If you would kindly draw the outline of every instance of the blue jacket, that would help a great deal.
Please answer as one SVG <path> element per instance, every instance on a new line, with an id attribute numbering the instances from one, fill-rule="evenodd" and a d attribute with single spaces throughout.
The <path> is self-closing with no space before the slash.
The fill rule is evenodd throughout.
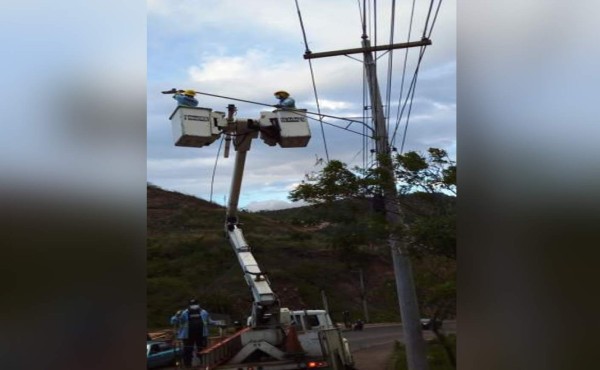
<path id="1" fill-rule="evenodd" d="M 280 99 L 279 104 L 276 106 L 283 108 L 296 108 L 294 99 L 290 97 L 288 97 L 284 99 Z"/>
<path id="2" fill-rule="evenodd" d="M 178 103 L 178 105 L 182 106 L 186 106 L 197 107 L 198 105 L 198 100 L 193 97 L 188 96 L 181 94 L 177 93 L 173 95 L 173 99 L 175 99 Z"/>
<path id="3" fill-rule="evenodd" d="M 170 323 L 176 327 L 178 339 L 187 339 L 189 334 L 188 333 L 188 307 L 186 309 L 178 313 L 171 317 Z M 208 337 L 208 325 L 218 325 L 220 322 L 215 321 L 210 318 L 209 314 L 206 310 L 202 309 L 200 314 L 203 321 L 203 336 Z M 195 308 L 199 306 L 191 306 Z"/>

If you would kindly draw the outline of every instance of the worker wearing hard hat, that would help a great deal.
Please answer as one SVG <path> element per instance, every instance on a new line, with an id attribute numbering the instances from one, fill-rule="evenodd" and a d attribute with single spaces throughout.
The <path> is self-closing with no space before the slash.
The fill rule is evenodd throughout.
<path id="1" fill-rule="evenodd" d="M 291 109 L 295 109 L 295 102 L 293 98 L 291 98 L 289 93 L 285 91 L 280 90 L 280 91 L 275 92 L 274 95 L 278 100 L 279 98 L 279 103 L 273 106 L 277 107 L 275 108 Z"/>
<path id="2" fill-rule="evenodd" d="M 198 100 L 194 97 L 197 93 L 193 90 L 178 90 L 175 94 L 174 92 L 173 99 L 175 99 L 178 103 L 178 105 L 183 106 L 197 107 L 198 105 Z"/>

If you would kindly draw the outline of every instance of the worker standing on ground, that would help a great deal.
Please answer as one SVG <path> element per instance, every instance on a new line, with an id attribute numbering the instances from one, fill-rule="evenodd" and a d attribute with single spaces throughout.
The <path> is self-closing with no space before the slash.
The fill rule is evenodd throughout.
<path id="1" fill-rule="evenodd" d="M 275 105 L 273 105 L 277 108 L 291 109 L 295 109 L 296 108 L 294 99 L 290 97 L 289 93 L 285 91 L 278 91 L 274 93 L 274 95 L 278 100 L 279 98 L 279 103 Z"/>
<path id="2" fill-rule="evenodd" d="M 178 102 L 178 105 L 183 106 L 197 107 L 198 105 L 198 101 L 195 97 L 196 93 L 194 90 L 178 90 L 178 91 L 174 93 L 173 98 L 174 99 Z"/>
<path id="3" fill-rule="evenodd" d="M 190 299 L 188 308 L 178 311 L 171 319 L 171 324 L 178 327 L 177 338 L 183 341 L 183 363 L 185 367 L 191 367 L 194 350 L 195 346 L 198 352 L 207 346 L 208 330 L 208 325 L 218 325 L 219 323 L 211 319 L 208 312 L 200 307 L 196 299 Z"/>

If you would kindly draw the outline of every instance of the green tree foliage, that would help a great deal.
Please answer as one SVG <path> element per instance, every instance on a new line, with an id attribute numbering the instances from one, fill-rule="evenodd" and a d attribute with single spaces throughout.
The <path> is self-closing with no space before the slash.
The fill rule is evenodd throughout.
<path id="1" fill-rule="evenodd" d="M 456 194 L 456 166 L 444 149 L 430 148 L 426 156 L 413 151 L 394 156 L 393 161 L 394 171 L 399 192 L 412 197 L 401 197 L 402 208 L 406 214 L 406 222 L 410 224 L 407 231 L 409 248 L 414 254 L 421 255 L 433 254 L 452 258 L 456 257 L 455 216 L 454 197 L 448 197 Z M 361 198 L 368 198 L 377 205 L 381 192 L 380 187 L 384 182 L 384 172 L 376 168 L 366 171 L 358 169 L 350 170 L 342 161 L 332 160 L 320 172 L 307 175 L 304 181 L 295 189 L 290 192 L 289 198 L 293 201 L 303 200 L 314 204 Z M 351 244 L 357 245 L 365 242 L 364 236 L 359 236 L 355 230 L 351 235 L 335 242 L 343 245 L 346 250 L 352 249 Z"/>
<path id="2" fill-rule="evenodd" d="M 438 193 L 447 193 L 456 194 L 456 166 L 454 162 L 450 160 L 445 150 L 433 148 L 428 149 L 429 156 L 425 157 L 417 152 L 412 151 L 405 154 L 399 154 L 395 156 L 395 171 L 400 187 L 402 193 L 424 192 L 429 194 Z"/>
<path id="3" fill-rule="evenodd" d="M 414 255 L 439 255 L 454 259 L 456 258 L 456 216 L 454 212 L 454 207 L 450 210 L 437 210 L 430 213 L 417 217 L 408 230 L 410 237 L 409 248 Z"/>
<path id="4" fill-rule="evenodd" d="M 295 189 L 290 192 L 289 198 L 293 201 L 303 200 L 312 204 L 326 202 L 330 202 L 338 200 L 357 197 L 361 190 L 361 182 L 359 177 L 347 168 L 347 165 L 337 160 L 331 160 L 319 174 L 308 174 L 305 179 Z"/>
<path id="5" fill-rule="evenodd" d="M 456 195 L 456 165 L 448 156 L 445 150 L 434 148 L 429 148 L 427 157 L 416 152 L 395 155 L 395 171 L 401 194 L 412 194 L 419 199 L 419 207 L 411 207 L 404 204 L 403 208 L 412 210 L 412 221 L 408 232 L 409 236 L 408 245 L 412 253 L 419 255 L 439 255 L 456 259 L 456 219 L 454 199 L 443 196 L 443 194 Z"/>

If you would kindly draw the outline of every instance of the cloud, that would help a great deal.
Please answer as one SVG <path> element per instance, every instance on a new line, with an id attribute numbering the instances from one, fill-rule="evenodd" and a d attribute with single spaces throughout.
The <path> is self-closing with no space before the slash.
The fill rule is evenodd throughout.
<path id="1" fill-rule="evenodd" d="M 266 200 L 260 201 L 251 202 L 244 208 L 249 211 L 254 212 L 264 210 L 273 210 L 284 209 L 295 208 L 307 205 L 306 203 L 302 202 L 297 202 L 293 203 L 279 200 Z"/>
<path id="2" fill-rule="evenodd" d="M 336 101 L 324 99 L 319 99 L 319 104 L 322 109 L 333 110 L 342 110 L 354 108 L 354 104 L 344 101 Z M 310 102 L 306 102 L 307 105 L 311 104 L 315 104 L 314 100 Z"/>
<path id="3" fill-rule="evenodd" d="M 314 96 L 310 73 L 306 61 L 299 58 L 281 58 L 274 49 L 248 49 L 237 55 L 231 50 L 224 51 L 224 55 L 205 55 L 198 63 L 187 68 L 190 83 L 200 91 L 212 91 L 219 95 L 229 96 L 271 104 L 275 104 L 275 99 L 272 95 L 274 91 L 285 89 L 298 101 L 314 102 Z M 318 78 L 317 82 L 321 97 L 320 102 L 323 108 L 330 109 L 346 109 L 354 105 L 350 102 L 335 98 L 339 93 L 353 88 L 359 93 L 362 79 L 360 66 L 352 65 L 354 73 L 350 74 L 341 67 L 348 65 L 346 61 L 327 60 L 320 64 L 316 74 Z"/>
<path id="4" fill-rule="evenodd" d="M 204 57 L 198 65 L 193 65 L 188 68 L 189 78 L 192 83 L 197 83 L 202 88 L 236 95 L 247 99 L 265 97 L 274 100 L 272 96 L 273 92 L 284 87 L 291 92 L 300 90 L 306 80 L 306 71 L 302 66 L 301 62 L 289 62 L 272 56 L 273 51 L 265 50 L 247 49 L 243 54 L 233 55 L 212 55 Z"/>

